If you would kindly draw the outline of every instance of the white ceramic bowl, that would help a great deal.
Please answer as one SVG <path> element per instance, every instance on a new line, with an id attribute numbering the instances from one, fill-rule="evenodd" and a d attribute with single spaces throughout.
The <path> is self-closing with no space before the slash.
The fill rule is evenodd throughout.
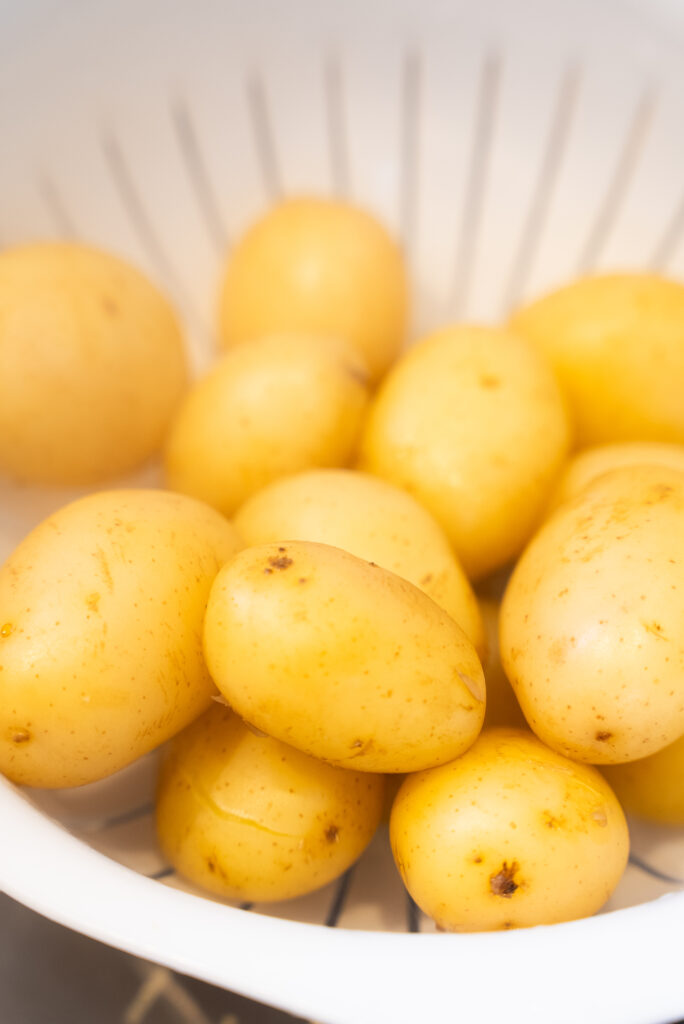
<path id="1" fill-rule="evenodd" d="M 184 317 L 197 370 L 209 364 L 217 271 L 228 247 L 255 214 L 282 192 L 311 191 L 346 195 L 374 209 L 403 239 L 417 286 L 416 332 L 454 318 L 494 320 L 520 299 L 598 266 L 655 268 L 684 277 L 684 16 L 669 8 L 613 2 L 520 0 L 353 0 L 324 6 L 309 0 L 100 0 L 0 0 L 0 245 L 46 237 L 82 239 L 111 248 L 141 266 L 173 296 Z M 38 911 L 105 942 L 327 1024 L 508 1021 L 512 1024 L 657 1024 L 684 1016 L 681 952 L 684 928 L 684 834 L 632 822 L 633 861 L 605 913 L 586 921 L 501 934 L 439 935 L 404 895 L 382 834 L 344 881 L 287 905 L 239 909 L 200 896 L 168 872 L 155 847 L 150 810 L 155 765 L 153 756 L 106 782 L 67 793 L 22 792 L 0 781 L 0 887 Z M 4 486 L 0 490 L 0 559 L 43 516 L 75 494 Z"/>

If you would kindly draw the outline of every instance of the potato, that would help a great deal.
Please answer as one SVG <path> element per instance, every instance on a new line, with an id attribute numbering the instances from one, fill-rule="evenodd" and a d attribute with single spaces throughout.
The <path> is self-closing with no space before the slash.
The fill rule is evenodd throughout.
<path id="1" fill-rule="evenodd" d="M 652 755 L 643 759 L 620 765 L 604 766 L 602 770 L 626 810 L 640 817 L 667 825 L 684 826 L 684 735 L 673 743 Z"/>
<path id="2" fill-rule="evenodd" d="M 527 724 L 517 699 L 501 663 L 498 634 L 500 610 L 500 602 L 491 599 L 481 598 L 479 604 L 486 632 L 487 654 L 482 663 L 484 672 L 487 697 L 484 728 L 499 726 L 526 728 Z"/>
<path id="3" fill-rule="evenodd" d="M 388 375 L 371 408 L 361 443 L 360 466 L 408 490 L 431 511 L 445 531 L 471 580 L 480 578 L 516 556 L 535 528 L 565 457 L 569 441 L 566 413 L 553 374 L 529 343 L 501 329 L 480 327 L 450 327 L 432 336 L 411 350 Z"/>
<path id="4" fill-rule="evenodd" d="M 623 442 L 614 444 L 597 446 L 578 453 L 568 462 L 557 484 L 549 504 L 549 512 L 580 494 L 585 487 L 606 472 L 625 466 L 649 465 L 667 466 L 684 472 L 684 445 L 664 444 L 653 442 Z"/>
<path id="5" fill-rule="evenodd" d="M 551 751 L 530 734 L 522 730 L 498 729 L 484 731 L 469 751 L 449 764 L 409 777 L 401 787 L 391 812 L 390 837 L 397 866 L 414 901 L 446 931 L 480 931 L 526 927 L 576 919 L 595 913 L 611 895 L 627 864 L 629 838 L 624 815 L 614 794 L 596 769 L 575 763 Z"/>
<path id="6" fill-rule="evenodd" d="M 624 762 L 648 756 L 677 739 L 684 731 L 684 474 L 669 468 L 643 466 L 618 469 L 599 478 L 574 500 L 562 506 L 535 537 L 517 565 L 503 599 L 500 636 L 502 662 L 531 728 L 551 747 L 578 760 L 604 764 Z"/>
<path id="7" fill-rule="evenodd" d="M 312 891 L 339 876 L 358 858 L 373 836 L 382 815 L 384 777 L 331 767 L 271 738 L 255 735 L 229 710 L 216 705 L 173 740 L 160 771 L 157 798 L 157 830 L 162 851 L 181 874 L 202 887 L 229 899 L 280 901 Z"/>
<path id="8" fill-rule="evenodd" d="M 681 396 L 684 377 L 684 285 L 647 273 L 597 275 L 576 281 L 523 308 L 510 319 L 511 327 L 534 343 L 552 363 L 572 411 L 578 443 L 581 447 L 616 441 L 654 441 L 684 443 L 684 403 Z"/>
<path id="9" fill-rule="evenodd" d="M 218 575 L 211 592 L 205 621 L 205 654 L 209 670 L 225 698 L 239 715 L 265 733 L 330 763 L 356 770 L 393 773 L 409 772 L 449 760 L 467 748 L 479 733 L 484 713 L 484 680 L 475 649 L 457 624 L 424 593 L 392 573 L 332 546 L 300 541 L 250 547 L 233 558 Z"/>
<path id="10" fill-rule="evenodd" d="M 201 643 L 202 621 L 211 584 L 219 568 L 240 546 L 233 527 L 213 510 L 185 497 L 157 491 L 121 491 L 97 493 L 68 505 L 44 521 L 20 545 L 0 571 L 0 770 L 14 782 L 43 787 L 75 786 L 105 777 L 162 743 L 208 707 L 214 688 L 203 661 Z"/>
<path id="11" fill-rule="evenodd" d="M 373 380 L 377 380 L 397 355 L 406 332 L 408 316 L 408 282 L 401 251 L 383 227 L 371 215 L 344 202 L 315 198 L 296 198 L 279 203 L 250 228 L 229 257 L 220 297 L 219 336 L 226 347 L 276 332 L 301 332 L 338 337 L 345 341 L 363 357 Z"/>
<path id="12" fill-rule="evenodd" d="M 366 372 L 358 356 L 345 345 L 330 339 L 293 335 L 264 338 L 227 353 L 204 379 L 200 380 L 188 395 L 171 428 L 165 455 L 167 481 L 170 488 L 202 499 L 228 516 L 254 492 L 277 478 L 309 467 L 345 465 L 353 455 L 367 401 Z"/>
<path id="13" fill-rule="evenodd" d="M 182 336 L 173 309 L 151 283 L 136 270 L 111 255 L 81 245 L 49 243 L 3 250 L 0 260 L 0 471 L 26 483 L 87 484 L 101 481 L 132 470 L 157 450 L 186 384 L 187 373 Z"/>
<path id="14" fill-rule="evenodd" d="M 372 476 L 350 470 L 323 469 L 306 472 L 275 482 L 249 499 L 235 515 L 236 528 L 249 546 L 283 539 L 316 541 L 339 547 L 367 561 L 371 561 L 401 576 L 424 591 L 459 624 L 482 658 L 485 651 L 484 631 L 476 598 L 440 527 L 426 510 L 409 495 L 390 484 Z"/>

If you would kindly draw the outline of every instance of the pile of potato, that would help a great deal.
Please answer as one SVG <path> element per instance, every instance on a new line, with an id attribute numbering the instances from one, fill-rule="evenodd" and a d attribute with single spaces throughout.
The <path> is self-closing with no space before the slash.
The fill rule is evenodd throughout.
<path id="1" fill-rule="evenodd" d="M 169 740 L 158 783 L 157 821 L 160 846 L 179 873 L 231 900 L 278 900 L 302 894 L 337 878 L 363 852 L 387 810 L 388 776 L 404 777 L 390 807 L 390 840 L 398 868 L 415 902 L 445 930 L 519 928 L 581 917 L 599 910 L 622 876 L 630 847 L 623 806 L 655 820 L 684 825 L 684 285 L 646 274 L 603 275 L 578 281 L 522 309 L 503 326 L 452 325 L 402 351 L 409 329 L 409 288 L 401 249 L 371 216 L 349 205 L 317 199 L 283 201 L 249 230 L 230 256 L 221 287 L 218 333 L 223 351 L 210 373 L 190 386 L 181 330 L 169 302 L 139 273 L 110 255 L 78 245 L 36 244 L 0 252 L 0 472 L 31 485 L 102 484 L 162 451 L 168 490 L 99 490 L 51 515 L 23 541 L 0 570 L 0 771 L 16 783 L 42 787 L 77 786 L 103 778 Z"/>

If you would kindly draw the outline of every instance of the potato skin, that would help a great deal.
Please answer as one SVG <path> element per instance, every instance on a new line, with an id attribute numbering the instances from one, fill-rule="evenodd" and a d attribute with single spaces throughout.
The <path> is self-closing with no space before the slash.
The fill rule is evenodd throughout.
<path id="1" fill-rule="evenodd" d="M 503 599 L 500 632 L 502 662 L 530 726 L 545 743 L 569 757 L 598 764 L 620 763 L 646 757 L 677 739 L 684 729 L 684 474 L 664 467 L 641 466 L 619 469 L 600 477 L 575 499 L 560 508 L 533 539 L 515 568 Z"/>
<path id="2" fill-rule="evenodd" d="M 181 329 L 171 305 L 141 273 L 108 253 L 74 243 L 45 243 L 4 250 L 0 261 L 0 471 L 24 482 L 54 484 L 90 484 L 113 478 L 135 468 L 160 448 L 166 429 L 187 384 L 187 366 Z"/>
<path id="3" fill-rule="evenodd" d="M 579 447 L 619 441 L 654 441 L 684 443 L 684 407 L 681 382 L 684 378 L 684 285 L 649 273 L 599 275 L 583 278 L 561 288 L 519 310 L 509 321 L 513 330 L 528 338 L 552 362 L 570 407 Z"/>
<path id="4" fill-rule="evenodd" d="M 275 479 L 309 467 L 345 465 L 353 458 L 368 400 L 366 367 L 352 349 L 334 339 L 301 335 L 281 335 L 262 338 L 225 354 L 204 379 L 198 381 L 185 399 L 171 427 L 164 452 L 168 487 L 201 499 L 229 516 L 250 496 Z"/>
<path id="5" fill-rule="evenodd" d="M 284 900 L 307 893 L 338 877 L 357 859 L 371 839 L 382 816 L 384 777 L 331 767 L 269 737 L 257 736 L 227 708 L 214 706 L 173 740 L 160 770 L 156 815 L 158 836 L 163 852 L 180 873 L 197 884 L 225 898 L 264 901 Z"/>
<path id="6" fill-rule="evenodd" d="M 247 545 L 257 545 L 285 538 L 323 543 L 338 547 L 395 573 L 422 589 L 459 624 L 482 658 L 486 648 L 484 629 L 475 595 L 442 530 L 430 514 L 412 496 L 383 480 L 358 471 L 341 469 L 320 469 L 301 473 L 275 482 L 252 497 L 237 511 L 234 522 Z"/>
<path id="7" fill-rule="evenodd" d="M 443 528 L 471 581 L 479 579 L 516 557 L 539 522 L 569 447 L 568 421 L 558 385 L 549 366 L 528 341 L 500 328 L 458 326 L 447 328 L 423 340 L 402 357 L 384 381 L 372 403 L 360 443 L 359 467 L 386 479 L 410 492 L 431 512 Z"/>
<path id="8" fill-rule="evenodd" d="M 574 499 L 591 483 L 600 476 L 615 469 L 628 466 L 649 465 L 670 467 L 684 473 L 684 445 L 649 442 L 623 442 L 596 446 L 577 453 L 567 464 L 558 481 L 547 510 L 547 515 L 565 502 Z"/>
<path id="9" fill-rule="evenodd" d="M 0 571 L 0 771 L 15 782 L 46 788 L 76 786 L 105 777 L 152 749 L 189 723 L 209 705 L 214 688 L 202 658 L 201 627 L 209 590 L 218 569 L 241 545 L 232 525 L 212 509 L 186 497 L 161 491 L 123 491 L 100 492 L 68 505 L 44 521 L 22 542 Z"/>
<path id="10" fill-rule="evenodd" d="M 603 766 L 602 771 L 626 810 L 631 813 L 645 819 L 668 825 L 684 826 L 684 735 L 678 740 L 647 758 L 620 765 Z"/>
<path id="11" fill-rule="evenodd" d="M 236 246 L 228 261 L 220 295 L 219 338 L 227 348 L 282 330 L 334 336 L 346 341 L 362 358 L 375 382 L 387 369 L 400 349 L 407 328 L 409 297 L 407 274 L 400 248 L 373 216 L 347 203 L 320 198 L 298 197 L 277 204 L 250 228 Z"/>
<path id="12" fill-rule="evenodd" d="M 225 566 L 212 587 L 205 622 L 204 646 L 207 665 L 220 691 L 238 714 L 264 732 L 332 764 L 364 771 L 395 773 L 411 771 L 446 761 L 467 748 L 479 733 L 484 713 L 484 678 L 475 649 L 457 624 L 426 595 L 401 578 L 335 547 L 302 541 L 290 541 L 245 549 Z"/>
<path id="13" fill-rule="evenodd" d="M 446 931 L 480 931 L 526 927 L 581 918 L 596 912 L 610 896 L 626 866 L 630 840 L 622 809 L 607 783 L 594 767 L 577 764 L 548 749 L 528 731 L 507 729 L 485 730 L 467 753 L 446 765 L 408 777 L 403 784 L 392 808 L 389 834 L 394 856 L 407 888 L 418 905 Z"/>

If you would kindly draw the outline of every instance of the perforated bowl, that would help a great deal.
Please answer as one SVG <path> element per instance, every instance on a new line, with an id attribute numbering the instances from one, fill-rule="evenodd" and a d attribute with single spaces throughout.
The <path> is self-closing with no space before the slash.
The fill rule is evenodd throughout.
<path id="1" fill-rule="evenodd" d="M 453 319 L 496 320 L 519 300 L 595 267 L 655 268 L 684 277 L 684 30 L 676 8 L 609 2 L 383 0 L 320 4 L 298 0 L 123 0 L 85 4 L 84 0 L 0 0 L 0 245 L 47 237 L 82 239 L 114 250 L 143 268 L 173 297 L 184 319 L 197 371 L 210 363 L 217 271 L 232 241 L 261 209 L 281 194 L 309 191 L 347 196 L 373 209 L 404 241 L 417 295 L 413 334 Z M 633 855 L 623 881 L 604 913 L 586 921 L 494 935 L 439 935 L 404 894 L 382 834 L 342 881 L 289 904 L 235 908 L 207 898 L 184 885 L 161 859 L 154 840 L 151 812 L 154 755 L 104 783 L 69 792 L 22 791 L 0 782 L 0 887 L 49 917 L 125 950 L 327 1024 L 481 1021 L 652 1024 L 684 1016 L 681 948 L 684 936 L 684 833 L 632 823 Z M 0 558 L 44 515 L 76 494 L 3 486 L 0 492 Z M 158 482 L 154 467 L 136 482 Z"/>

